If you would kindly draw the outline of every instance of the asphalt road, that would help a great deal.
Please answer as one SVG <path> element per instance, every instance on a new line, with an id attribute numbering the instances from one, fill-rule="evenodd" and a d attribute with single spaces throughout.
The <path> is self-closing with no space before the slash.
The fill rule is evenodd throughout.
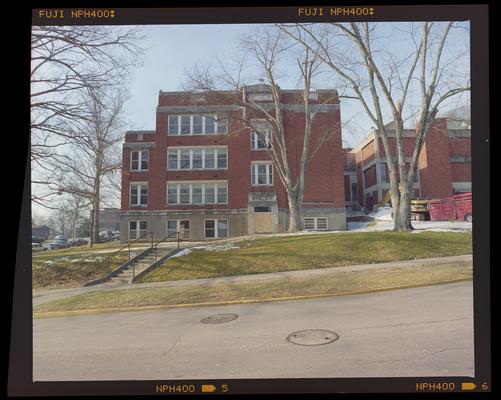
<path id="1" fill-rule="evenodd" d="M 34 381 L 77 380 L 139 380 L 160 379 L 346 377 L 474 376 L 472 283 L 467 282 L 367 294 L 316 299 L 211 307 L 190 307 L 148 312 L 132 312 L 40 319 L 34 319 L 33 377 Z M 299 346 L 285 340 L 290 333 L 304 329 L 325 329 L 338 333 L 339 339 L 329 344 L 314 346 Z M 201 318 L 220 313 L 237 313 L 239 318 L 223 324 L 201 324 Z"/>

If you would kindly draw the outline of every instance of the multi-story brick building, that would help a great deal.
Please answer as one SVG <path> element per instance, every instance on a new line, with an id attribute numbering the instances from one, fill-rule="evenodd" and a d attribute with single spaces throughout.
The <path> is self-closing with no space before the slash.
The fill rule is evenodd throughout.
<path id="1" fill-rule="evenodd" d="M 436 118 L 432 124 L 428 132 L 418 160 L 418 169 L 414 185 L 414 196 L 424 198 L 440 198 L 450 196 L 459 192 L 471 191 L 471 130 L 468 125 L 442 118 Z M 375 205 L 382 201 L 389 189 L 389 177 L 381 135 L 377 130 L 372 130 L 358 145 L 346 152 L 346 157 L 355 158 L 356 172 L 356 180 L 353 176 L 353 162 L 346 162 L 345 177 L 351 176 L 351 189 L 356 185 L 358 191 L 357 200 L 359 205 L 364 207 L 368 210 L 372 210 Z M 404 151 L 407 165 L 410 161 L 415 143 L 415 131 L 411 129 L 404 129 Z M 390 145 L 394 155 L 396 145 L 395 141 L 391 139 L 392 131 L 390 130 Z M 355 201 L 352 194 L 351 203 Z"/>
<path id="2" fill-rule="evenodd" d="M 121 223 L 122 241 L 134 239 L 147 232 L 152 232 L 155 238 L 160 239 L 179 230 L 191 241 L 249 234 L 286 231 L 288 224 L 288 204 L 286 192 L 276 172 L 267 150 L 270 138 L 257 135 L 244 127 L 242 118 L 248 110 L 238 104 L 237 98 L 248 96 L 272 113 L 274 108 L 269 87 L 264 84 L 244 87 L 244 92 L 224 91 L 206 93 L 192 92 L 160 92 L 156 114 L 156 131 L 127 131 L 123 148 Z M 316 141 L 323 130 L 337 126 L 334 134 L 320 149 L 311 160 L 307 171 L 304 201 L 302 205 L 302 217 L 306 229 L 346 230 L 345 196 L 343 181 L 344 160 L 342 152 L 339 101 L 334 90 L 319 90 L 311 94 L 311 102 L 321 109 L 314 119 L 312 141 Z M 293 174 L 298 173 L 304 133 L 304 110 L 299 91 L 285 89 L 281 92 L 284 125 L 290 167 Z M 266 124 L 255 114 L 255 124 Z"/>

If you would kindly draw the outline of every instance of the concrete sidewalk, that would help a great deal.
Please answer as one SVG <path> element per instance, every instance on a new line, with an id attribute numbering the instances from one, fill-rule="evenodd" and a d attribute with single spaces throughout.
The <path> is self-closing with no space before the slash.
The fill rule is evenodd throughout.
<path id="1" fill-rule="evenodd" d="M 209 285 L 215 285 L 223 283 L 238 283 L 268 281 L 274 279 L 309 277 L 313 278 L 323 276 L 327 276 L 343 272 L 351 272 L 375 269 L 389 269 L 409 266 L 440 265 L 458 262 L 472 262 L 472 254 L 456 256 L 409 260 L 380 263 L 347 266 L 341 267 L 332 267 L 316 269 L 302 270 L 232 276 L 216 278 L 210 278 L 170 281 L 130 284 L 123 284 L 103 283 L 94 286 L 64 289 L 56 289 L 33 292 L 33 304 L 34 306 L 58 299 L 100 290 L 128 289 L 178 286 Z"/>

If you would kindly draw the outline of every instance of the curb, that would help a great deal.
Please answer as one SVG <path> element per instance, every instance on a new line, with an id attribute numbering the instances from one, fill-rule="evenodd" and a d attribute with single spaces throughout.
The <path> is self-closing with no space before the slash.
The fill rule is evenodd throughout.
<path id="1" fill-rule="evenodd" d="M 406 289 L 430 286 L 435 286 L 456 283 L 472 281 L 472 277 L 452 280 L 426 283 L 421 284 L 401 285 L 389 287 L 363 290 L 330 294 L 306 295 L 259 299 L 248 299 L 214 302 L 166 305 L 144 306 L 138 307 L 118 308 L 89 309 L 65 311 L 60 311 L 33 313 L 33 318 L 45 318 L 90 315 L 105 313 L 122 312 L 159 311 L 175 308 L 194 307 L 222 306 L 227 305 L 260 303 L 267 302 L 311 299 L 327 297 L 334 297 L 361 294 L 366 294 L 382 292 L 402 289 Z"/>

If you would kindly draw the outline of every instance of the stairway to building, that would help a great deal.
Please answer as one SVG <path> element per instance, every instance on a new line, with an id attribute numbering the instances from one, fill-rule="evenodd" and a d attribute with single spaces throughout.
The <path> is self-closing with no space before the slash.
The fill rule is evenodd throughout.
<path id="1" fill-rule="evenodd" d="M 133 264 L 123 269 L 117 274 L 108 280 L 107 284 L 131 284 L 134 277 L 152 266 L 156 262 L 162 258 L 177 253 L 180 249 L 167 248 L 163 248 L 159 247 L 156 251 L 156 257 L 155 254 L 155 249 L 150 249 L 144 253 L 142 257 Z"/>

